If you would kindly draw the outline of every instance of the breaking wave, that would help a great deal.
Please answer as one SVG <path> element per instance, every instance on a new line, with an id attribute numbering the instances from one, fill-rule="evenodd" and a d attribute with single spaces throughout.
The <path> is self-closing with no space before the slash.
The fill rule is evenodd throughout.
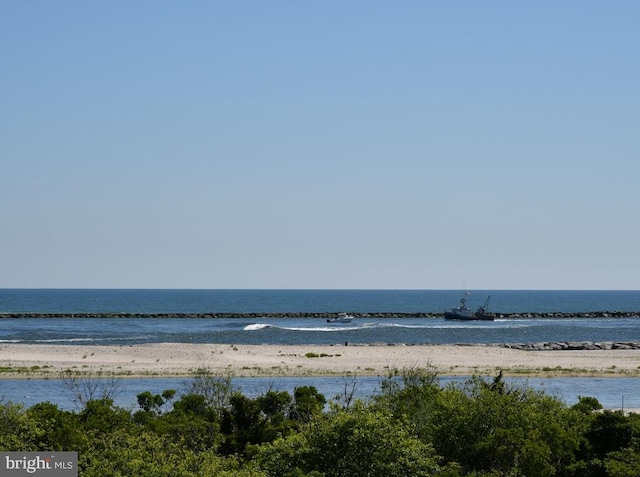
<path id="1" fill-rule="evenodd" d="M 422 330 L 433 329 L 453 329 L 466 328 L 473 329 L 502 327 L 500 328 L 520 328 L 529 326 L 524 324 L 509 323 L 505 322 L 498 326 L 494 323 L 485 323 L 475 322 L 471 323 L 453 322 L 436 323 L 431 322 L 427 324 L 405 324 L 393 323 L 371 322 L 372 323 L 348 324 L 337 324 L 326 326 L 281 326 L 264 323 L 255 323 L 244 326 L 243 331 L 258 331 L 268 329 L 305 332 L 330 332 L 361 331 L 379 329 L 418 329 Z"/>

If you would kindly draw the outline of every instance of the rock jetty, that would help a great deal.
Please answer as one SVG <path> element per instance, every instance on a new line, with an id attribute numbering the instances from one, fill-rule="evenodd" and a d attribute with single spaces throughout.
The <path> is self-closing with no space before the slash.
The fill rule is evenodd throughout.
<path id="1" fill-rule="evenodd" d="M 640 349 L 640 342 L 594 342 L 584 341 L 577 342 L 569 341 L 567 342 L 562 341 L 558 342 L 526 343 L 504 343 L 494 344 L 493 346 L 529 351 L 553 351 L 576 350 L 636 350 Z"/>
<path id="2" fill-rule="evenodd" d="M 224 312 L 204 312 L 192 313 L 174 312 L 152 313 L 122 312 L 88 312 L 56 313 L 40 312 L 0 312 L 0 318 L 123 318 L 127 319 L 136 318 L 222 318 L 227 319 L 231 318 L 250 319 L 273 318 L 331 318 L 336 316 L 341 312 L 256 312 L 246 313 Z M 640 318 L 640 311 L 594 311 L 590 312 L 534 312 L 512 313 L 493 313 L 496 319 L 515 319 L 548 318 L 556 319 L 573 318 Z M 348 312 L 356 318 L 443 318 L 443 312 Z"/>

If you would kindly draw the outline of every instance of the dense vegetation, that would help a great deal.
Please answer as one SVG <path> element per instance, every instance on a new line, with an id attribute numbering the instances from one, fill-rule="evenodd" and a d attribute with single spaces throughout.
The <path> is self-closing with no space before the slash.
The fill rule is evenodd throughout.
<path id="1" fill-rule="evenodd" d="M 640 415 L 601 410 L 597 399 L 584 397 L 570 407 L 557 398 L 528 388 L 509 385 L 499 374 L 492 380 L 473 378 L 463 384 L 440 385 L 436 375 L 428 368 L 396 371 L 382 381 L 379 393 L 366 401 L 353 399 L 358 380 L 345 381 L 344 393 L 328 401 L 313 387 L 298 387 L 291 393 L 270 390 L 252 399 L 235 390 L 229 377 L 215 377 L 202 369 L 179 396 L 173 389 L 156 395 L 146 391 L 138 395 L 138 409 L 132 411 L 114 406 L 110 395 L 94 396 L 96 389 L 72 378 L 67 380 L 80 406 L 73 412 L 45 402 L 27 408 L 8 402 L 0 402 L 0 450 L 76 450 L 79 454 L 79 475 L 88 477 L 123 476 L 153 477 L 222 476 L 259 477 L 342 476 L 524 476 L 528 477 L 545 476 L 627 477 L 640 475 Z"/>

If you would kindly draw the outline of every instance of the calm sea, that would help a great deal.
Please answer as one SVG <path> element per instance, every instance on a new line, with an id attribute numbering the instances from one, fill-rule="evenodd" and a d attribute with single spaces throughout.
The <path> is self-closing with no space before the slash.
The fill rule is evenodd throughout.
<path id="1" fill-rule="evenodd" d="M 0 312 L 52 312 L 56 313 L 91 312 L 185 313 L 228 312 L 252 313 L 293 312 L 439 312 L 456 305 L 461 295 L 460 290 L 181 290 L 89 289 L 0 289 Z M 480 305 L 490 294 L 492 311 L 507 313 L 530 312 L 543 312 L 640 311 L 640 291 L 533 291 L 511 290 L 472 290 L 468 299 L 470 304 Z"/>
<path id="2" fill-rule="evenodd" d="M 640 341 L 640 321 L 639 317 L 627 318 L 500 319 L 493 322 L 446 322 L 443 318 L 355 319 L 350 324 L 330 325 L 322 318 L 258 318 L 254 319 L 186 318 L 97 318 L 0 318 L 0 343 L 67 344 L 89 344 L 102 345 L 168 342 L 258 344 L 401 343 L 405 344 L 476 343 L 526 343 L 550 341 Z M 0 312 L 77 313 L 256 313 L 272 313 L 399 312 L 404 313 L 441 312 L 456 305 L 462 293 L 456 290 L 136 290 L 0 289 Z M 475 308 L 491 295 L 491 311 L 506 313 L 546 312 L 577 313 L 595 311 L 640 311 L 640 291 L 544 291 L 472 290 L 466 301 Z M 582 378 L 557 378 L 543 380 L 531 379 L 531 385 L 559 395 L 569 402 L 575 402 L 580 395 L 596 396 L 607 407 L 620 407 L 624 399 L 627 407 L 640 407 L 640 380 L 631 378 L 588 379 Z M 67 408 L 74 404 L 64 396 L 58 380 L 0 380 L 0 397 L 29 405 L 49 399 Z M 291 391 L 297 385 L 314 385 L 329 398 L 340 391 L 344 384 L 336 378 L 269 378 L 239 380 L 238 384 L 249 394 L 275 387 Z M 116 402 L 124 406 L 134 406 L 136 394 L 147 390 L 157 392 L 169 388 L 180 388 L 181 380 L 122 380 L 122 394 Z M 374 378 L 362 378 L 360 393 L 367 396 L 373 394 L 380 382 Z"/>
<path id="3" fill-rule="evenodd" d="M 260 318 L 260 313 L 269 313 L 400 312 L 404 313 L 441 312 L 456 305 L 462 292 L 451 290 L 112 290 L 93 290 L 1 289 L 0 294 L 0 312 L 85 313 L 189 313 L 226 312 L 255 313 L 258 318 L 171 318 L 163 317 L 129 318 L 100 317 L 86 318 L 0 318 L 0 343 L 99 344 L 108 345 L 164 342 L 266 344 L 398 343 L 406 344 L 479 343 L 506 343 L 564 341 L 640 341 L 638 318 L 499 319 L 493 322 L 448 322 L 441 318 L 408 318 L 390 319 L 356 318 L 349 324 L 329 325 L 324 318 Z M 481 305 L 490 294 L 492 312 L 541 312 L 640 311 L 640 291 L 471 291 L 466 301 L 473 306 Z"/>

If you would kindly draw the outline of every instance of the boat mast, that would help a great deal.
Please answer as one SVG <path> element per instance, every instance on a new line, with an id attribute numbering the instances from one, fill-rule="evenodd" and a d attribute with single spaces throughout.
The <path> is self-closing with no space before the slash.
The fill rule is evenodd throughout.
<path id="1" fill-rule="evenodd" d="M 490 295 L 489 295 L 486 300 L 484 305 L 483 308 L 484 311 L 487 311 L 489 306 Z"/>

